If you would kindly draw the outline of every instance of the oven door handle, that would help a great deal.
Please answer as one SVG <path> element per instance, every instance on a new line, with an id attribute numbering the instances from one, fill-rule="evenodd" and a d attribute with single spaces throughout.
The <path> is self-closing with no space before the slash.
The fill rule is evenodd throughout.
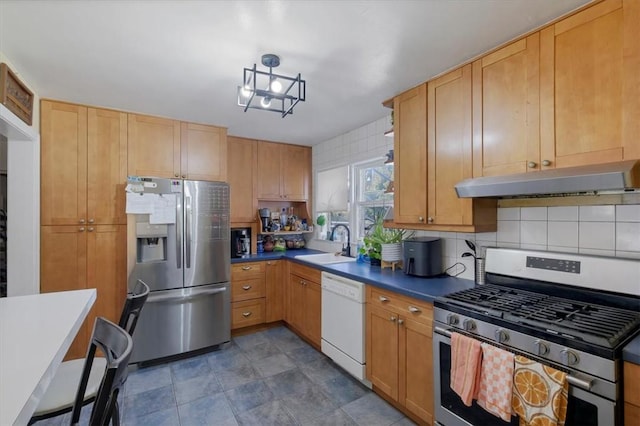
<path id="1" fill-rule="evenodd" d="M 592 380 L 586 379 L 581 379 L 567 374 L 567 380 L 570 385 L 578 387 L 587 391 L 590 391 L 592 386 Z M 436 333 L 440 334 L 449 338 L 451 337 L 452 332 L 439 326 L 435 326 L 433 330 L 435 334 Z"/>

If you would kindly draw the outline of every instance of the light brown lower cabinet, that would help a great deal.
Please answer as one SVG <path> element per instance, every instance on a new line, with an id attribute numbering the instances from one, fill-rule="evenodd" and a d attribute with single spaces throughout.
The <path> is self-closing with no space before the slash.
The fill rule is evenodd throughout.
<path id="1" fill-rule="evenodd" d="M 301 335 L 318 348 L 320 348 L 321 340 L 321 288 L 320 284 L 321 274 L 320 270 L 295 263 L 290 263 L 287 291 L 287 321 L 294 331 Z"/>
<path id="2" fill-rule="evenodd" d="M 624 413 L 624 425 L 640 425 L 640 365 L 626 362 L 624 364 Z"/>
<path id="3" fill-rule="evenodd" d="M 265 261 L 266 310 L 265 319 L 267 323 L 277 321 L 283 320 L 285 316 L 285 288 L 283 268 L 286 262 L 282 260 Z"/>
<path id="4" fill-rule="evenodd" d="M 432 348 L 433 308 L 432 304 L 369 286 L 367 287 L 366 324 L 366 378 L 371 381 L 376 391 L 381 392 L 411 414 L 415 419 L 425 424 L 433 424 L 433 361 Z"/>

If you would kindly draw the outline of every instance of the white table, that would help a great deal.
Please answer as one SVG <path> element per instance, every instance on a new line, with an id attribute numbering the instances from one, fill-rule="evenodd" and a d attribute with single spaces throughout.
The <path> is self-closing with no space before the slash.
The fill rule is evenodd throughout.
<path id="1" fill-rule="evenodd" d="M 0 298 L 0 426 L 27 424 L 81 326 L 96 298 L 96 289 L 82 290 Z"/>

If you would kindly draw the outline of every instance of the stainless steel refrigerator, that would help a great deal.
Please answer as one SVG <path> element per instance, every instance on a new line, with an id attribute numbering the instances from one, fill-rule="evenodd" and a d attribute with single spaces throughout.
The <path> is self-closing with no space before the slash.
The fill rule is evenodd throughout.
<path id="1" fill-rule="evenodd" d="M 149 285 L 151 292 L 142 311 L 133 337 L 134 347 L 130 363 L 138 363 L 180 354 L 224 343 L 230 341 L 230 249 L 229 186 L 225 183 L 129 176 L 127 188 L 127 212 L 133 214 L 128 219 L 128 264 L 130 289 L 139 278 Z"/>

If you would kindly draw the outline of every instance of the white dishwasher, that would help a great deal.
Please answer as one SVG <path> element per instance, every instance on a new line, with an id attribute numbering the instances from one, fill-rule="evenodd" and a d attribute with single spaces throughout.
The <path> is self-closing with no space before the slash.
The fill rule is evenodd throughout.
<path id="1" fill-rule="evenodd" d="M 367 386 L 372 387 L 365 377 L 365 284 L 326 272 L 322 272 L 322 302 L 321 331 L 322 338 L 321 345 L 322 352 L 328 356 L 336 363 Z"/>

